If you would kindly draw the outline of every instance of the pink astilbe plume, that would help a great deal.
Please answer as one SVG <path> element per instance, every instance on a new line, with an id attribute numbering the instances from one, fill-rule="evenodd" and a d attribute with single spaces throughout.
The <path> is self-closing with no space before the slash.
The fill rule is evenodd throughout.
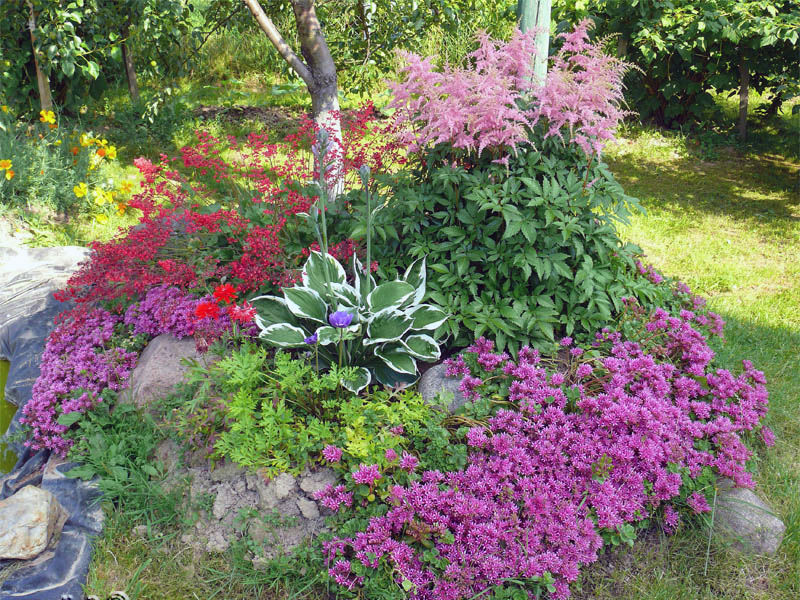
<path id="1" fill-rule="evenodd" d="M 397 109 L 396 116 L 401 138 L 411 151 L 442 143 L 480 155 L 487 148 L 497 157 L 516 150 L 518 146 L 529 142 L 529 131 L 541 121 L 545 128 L 545 137 L 554 136 L 577 143 L 588 155 L 601 151 L 606 142 L 612 138 L 615 127 L 627 113 L 619 107 L 622 100 L 622 78 L 629 65 L 618 59 L 604 54 L 600 45 L 589 42 L 588 30 L 592 21 L 584 20 L 570 32 L 558 36 L 564 43 L 553 59 L 544 86 L 536 83 L 533 73 L 533 59 L 535 55 L 535 31 L 521 33 L 518 29 L 507 44 L 492 40 L 485 34 L 478 34 L 479 48 L 468 57 L 469 67 L 447 65 L 440 71 L 435 71 L 431 59 L 406 52 L 399 53 L 405 63 L 401 70 L 401 81 L 388 84 L 394 95 L 390 106 Z"/>

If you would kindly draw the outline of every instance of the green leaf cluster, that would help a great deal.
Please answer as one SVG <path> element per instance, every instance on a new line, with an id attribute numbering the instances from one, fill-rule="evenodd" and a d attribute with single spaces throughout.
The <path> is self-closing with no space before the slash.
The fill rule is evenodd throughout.
<path id="1" fill-rule="evenodd" d="M 386 182 L 394 196 L 382 216 L 400 229 L 400 238 L 379 246 L 378 262 L 402 269 L 404 257 L 427 258 L 430 273 L 427 298 L 454 316 L 445 325 L 459 347 L 482 335 L 495 339 L 498 347 L 516 352 L 521 346 L 551 342 L 559 335 L 587 334 L 607 324 L 621 308 L 621 297 L 634 295 L 648 301 L 659 295 L 653 284 L 636 274 L 634 261 L 640 249 L 621 241 L 615 226 L 626 221 L 631 211 L 639 208 L 637 199 L 627 196 L 601 160 L 588 158 L 578 149 L 552 137 L 523 148 L 504 165 L 485 160 L 452 167 L 447 148 L 435 148 L 422 163 L 428 165 Z"/>

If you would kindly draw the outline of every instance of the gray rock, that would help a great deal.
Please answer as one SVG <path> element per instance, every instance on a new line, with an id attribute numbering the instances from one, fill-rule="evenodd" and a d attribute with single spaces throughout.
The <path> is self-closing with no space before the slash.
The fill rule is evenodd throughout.
<path id="1" fill-rule="evenodd" d="M 329 485 L 334 484 L 337 480 L 336 472 L 331 469 L 326 467 L 311 471 L 307 469 L 300 475 L 299 484 L 300 489 L 309 495 L 313 494 L 324 489 Z"/>
<path id="2" fill-rule="evenodd" d="M 276 497 L 280 500 L 285 498 L 295 491 L 297 486 L 296 479 L 291 475 L 287 473 L 279 473 L 269 484 L 273 485 Z"/>
<path id="3" fill-rule="evenodd" d="M 315 501 L 304 498 L 297 498 L 297 505 L 303 517 L 307 519 L 315 519 L 319 518 L 320 514 L 319 509 Z"/>
<path id="4" fill-rule="evenodd" d="M 714 518 L 714 530 L 723 540 L 731 544 L 741 552 L 752 554 L 774 554 L 780 545 L 786 528 L 784 524 L 775 514 L 769 505 L 762 500 L 750 489 L 735 487 L 732 481 L 723 478 L 720 483 L 720 489 L 717 494 Z"/>
<path id="5" fill-rule="evenodd" d="M 461 378 L 457 377 L 445 377 L 446 366 L 443 363 L 432 367 L 423 374 L 418 384 L 418 391 L 422 397 L 427 403 L 441 405 L 446 403 L 447 408 L 450 413 L 453 413 L 466 404 L 468 401 L 459 389 Z"/>
<path id="6" fill-rule="evenodd" d="M 230 510 L 237 502 L 237 497 L 236 492 L 230 483 L 223 483 L 217 488 L 215 500 L 213 504 L 212 513 L 215 519 L 221 520 L 228 514 Z"/>
<path id="7" fill-rule="evenodd" d="M 25 487 L 12 496 L 0 502 L 0 558 L 28 560 L 35 557 L 45 550 L 53 537 L 60 533 L 67 518 L 67 513 L 52 493 L 30 485 Z"/>
<path id="8" fill-rule="evenodd" d="M 174 387 L 185 380 L 188 367 L 183 363 L 184 359 L 192 359 L 203 362 L 205 358 L 196 350 L 194 341 L 188 338 L 179 340 L 167 334 L 156 337 L 149 343 L 139 358 L 136 366 L 131 375 L 128 389 L 123 394 L 123 398 L 132 402 L 138 407 L 144 407 L 156 400 L 164 397 L 173 391 Z"/>
<path id="9" fill-rule="evenodd" d="M 211 481 L 217 482 L 221 482 L 239 480 L 243 474 L 243 469 L 237 465 L 227 460 L 215 466 L 215 468 L 209 472 L 209 477 Z"/>

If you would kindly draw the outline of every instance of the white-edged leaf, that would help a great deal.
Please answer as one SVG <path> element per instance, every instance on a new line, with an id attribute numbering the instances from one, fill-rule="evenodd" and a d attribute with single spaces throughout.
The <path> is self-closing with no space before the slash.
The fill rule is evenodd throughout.
<path id="1" fill-rule="evenodd" d="M 297 324 L 296 318 L 288 308 L 284 299 L 276 296 L 266 295 L 251 299 L 250 303 L 257 311 L 256 323 L 259 318 L 264 325 L 258 324 L 262 328 L 272 324 L 285 323 Z"/>
<path id="2" fill-rule="evenodd" d="M 270 325 L 263 329 L 259 337 L 269 344 L 279 348 L 287 348 L 298 347 L 306 345 L 304 340 L 310 335 L 299 327 L 284 323 Z"/>
<path id="3" fill-rule="evenodd" d="M 367 297 L 367 306 L 371 312 L 376 313 L 386 309 L 399 308 L 414 295 L 415 291 L 414 287 L 401 279 L 381 284 L 371 291 Z"/>
<path id="4" fill-rule="evenodd" d="M 323 346 L 337 343 L 340 341 L 341 333 L 342 332 L 358 333 L 361 327 L 360 323 L 359 324 L 351 325 L 345 328 L 335 328 L 331 326 L 323 326 L 317 329 L 316 333 L 318 337 L 318 343 Z"/>
<path id="5" fill-rule="evenodd" d="M 376 379 L 382 384 L 387 386 L 394 387 L 401 385 L 410 385 L 417 381 L 419 375 L 397 372 L 390 368 L 386 363 L 381 360 L 377 360 L 376 364 L 371 367 Z"/>
<path id="6" fill-rule="evenodd" d="M 367 339 L 363 341 L 364 346 L 387 342 L 398 341 L 411 327 L 414 320 L 403 313 L 396 312 L 391 309 L 387 309 L 376 314 L 369 321 L 367 327 Z"/>
<path id="7" fill-rule="evenodd" d="M 334 296 L 341 304 L 349 308 L 357 308 L 360 304 L 358 292 L 354 287 L 346 283 L 332 283 L 331 288 Z"/>
<path id="8" fill-rule="evenodd" d="M 327 306 L 318 292 L 310 287 L 298 287 L 284 288 L 284 295 L 288 309 L 297 317 L 311 319 L 318 322 L 326 323 L 327 313 Z"/>
<path id="9" fill-rule="evenodd" d="M 353 256 L 354 286 L 359 297 L 363 297 L 363 286 L 365 286 L 368 277 L 371 283 L 370 290 L 375 289 L 376 285 L 374 277 L 370 274 L 365 273 L 364 268 L 362 264 L 355 254 Z"/>
<path id="10" fill-rule="evenodd" d="M 426 256 L 413 262 L 406 270 L 404 276 L 404 280 L 415 288 L 414 299 L 414 304 L 418 304 L 424 299 L 426 288 Z"/>
<path id="11" fill-rule="evenodd" d="M 313 289 L 323 297 L 327 294 L 325 270 L 327 264 L 328 274 L 331 283 L 344 283 L 346 280 L 346 274 L 344 268 L 333 256 L 329 255 L 323 256 L 321 252 L 312 251 L 302 270 L 302 278 L 303 286 Z"/>
<path id="12" fill-rule="evenodd" d="M 355 367 L 356 371 L 355 376 L 350 379 L 341 378 L 340 381 L 341 385 L 355 394 L 357 394 L 363 389 L 371 383 L 372 378 L 368 369 L 364 367 Z"/>
<path id="13" fill-rule="evenodd" d="M 431 305 L 424 304 L 413 307 L 404 313 L 413 319 L 412 329 L 417 330 L 428 330 L 432 331 L 436 329 L 447 321 L 448 317 L 447 313 L 440 309 Z"/>
<path id="14" fill-rule="evenodd" d="M 417 372 L 415 359 L 409 354 L 407 348 L 400 344 L 388 344 L 375 349 L 374 355 L 384 361 L 393 371 L 413 375 Z"/>
<path id="15" fill-rule="evenodd" d="M 437 360 L 441 357 L 441 352 L 439 346 L 431 336 L 423 334 L 412 335 L 403 340 L 404 344 L 408 348 L 408 352 L 414 357 L 427 362 L 432 362 Z"/>

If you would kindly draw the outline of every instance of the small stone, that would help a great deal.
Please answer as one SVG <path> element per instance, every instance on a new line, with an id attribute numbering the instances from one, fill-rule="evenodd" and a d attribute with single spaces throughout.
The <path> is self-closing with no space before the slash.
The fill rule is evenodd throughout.
<path id="1" fill-rule="evenodd" d="M 148 525 L 138 525 L 132 528 L 132 533 L 136 536 L 143 539 L 147 537 Z"/>
<path id="2" fill-rule="evenodd" d="M 303 517 L 307 519 L 315 519 L 319 517 L 320 513 L 317 505 L 314 501 L 303 498 L 298 498 L 297 505 Z"/>
<path id="3" fill-rule="evenodd" d="M 53 536 L 60 533 L 68 515 L 53 494 L 48 491 L 29 485 L 20 490 L 12 496 L 0 502 L 0 558 L 27 560 L 33 558 L 46 549 Z"/>
<path id="4" fill-rule="evenodd" d="M 438 364 L 427 370 L 422 376 L 418 384 L 418 391 L 425 402 L 430 404 L 441 405 L 445 402 L 449 402 L 446 407 L 450 413 L 454 413 L 468 402 L 459 388 L 461 383 L 461 377 L 449 377 L 445 376 L 446 366 L 443 364 Z M 452 400 L 449 399 L 452 394 Z"/>
<path id="5" fill-rule="evenodd" d="M 229 461 L 224 461 L 209 472 L 209 477 L 212 482 L 222 482 L 231 481 L 241 476 L 242 474 L 242 469 L 237 465 Z"/>
<path id="6" fill-rule="evenodd" d="M 723 478 L 720 482 L 720 489 L 717 495 L 714 519 L 714 530 L 724 540 L 730 543 L 741 552 L 752 554 L 774 554 L 780 545 L 786 528 L 784 524 L 775 514 L 771 507 L 762 500 L 751 489 L 735 487 L 731 480 Z"/>
<path id="7" fill-rule="evenodd" d="M 230 510 L 237 502 L 237 495 L 233 487 L 228 483 L 224 483 L 219 486 L 212 510 L 212 513 L 215 519 L 221 520 L 228 514 Z"/>
<path id="8" fill-rule="evenodd" d="M 336 472 L 329 468 L 322 468 L 312 472 L 307 469 L 300 476 L 299 486 L 306 494 L 311 495 L 326 488 L 329 485 L 335 484 L 337 480 L 337 476 Z"/>
<path id="9" fill-rule="evenodd" d="M 196 351 L 194 340 L 188 338 L 179 340 L 167 334 L 163 334 L 156 337 L 149 343 L 140 356 L 134 370 L 131 374 L 128 388 L 123 394 L 123 398 L 133 402 L 139 408 L 144 407 L 156 400 L 163 398 L 173 391 L 174 387 L 184 381 L 188 368 L 184 363 L 184 359 L 192 359 L 202 362 L 205 358 Z"/>
<path id="10" fill-rule="evenodd" d="M 275 494 L 278 499 L 284 499 L 295 490 L 297 484 L 295 478 L 291 475 L 287 473 L 280 473 L 273 479 L 271 483 L 274 487 Z"/>

